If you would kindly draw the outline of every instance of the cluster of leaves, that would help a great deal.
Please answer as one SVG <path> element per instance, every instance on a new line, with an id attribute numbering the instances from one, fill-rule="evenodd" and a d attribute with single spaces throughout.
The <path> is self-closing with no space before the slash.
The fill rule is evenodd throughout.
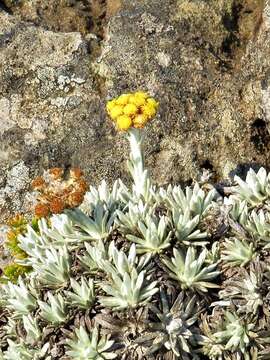
<path id="1" fill-rule="evenodd" d="M 128 134 L 131 145 L 129 168 L 135 184 L 129 190 L 119 179 L 110 191 L 104 181 L 98 188 L 91 187 L 80 208 L 67 210 L 62 214 L 54 214 L 48 219 L 43 218 L 38 221 L 38 230 L 28 225 L 25 233 L 18 235 L 18 246 L 27 256 L 16 260 L 19 265 L 32 267 L 32 271 L 19 279 L 17 285 L 10 282 L 1 286 L 0 308 L 1 316 L 0 331 L 1 359 L 7 360 L 44 359 L 76 359 L 80 360 L 119 359 L 242 360 L 269 359 L 270 348 L 269 319 L 270 280 L 269 259 L 269 211 L 270 177 L 263 168 L 257 174 L 250 170 L 245 182 L 236 177 L 237 185 L 232 187 L 232 194 L 225 200 L 214 190 L 203 184 L 197 184 L 184 190 L 179 186 L 158 189 L 152 184 L 148 172 L 144 168 L 140 133 L 132 129 Z"/>

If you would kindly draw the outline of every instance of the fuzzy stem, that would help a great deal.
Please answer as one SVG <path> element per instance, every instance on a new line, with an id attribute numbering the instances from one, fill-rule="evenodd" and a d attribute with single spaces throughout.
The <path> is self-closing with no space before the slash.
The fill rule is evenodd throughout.
<path id="1" fill-rule="evenodd" d="M 143 174 L 144 168 L 144 156 L 142 150 L 142 143 L 144 139 L 143 135 L 142 130 L 136 129 L 130 129 L 128 132 L 128 139 L 130 143 L 130 160 L 132 164 L 135 174 L 135 175 L 139 176 Z"/>
<path id="2" fill-rule="evenodd" d="M 142 148 L 142 144 L 144 139 L 144 136 L 142 130 L 132 128 L 127 132 L 127 136 L 130 144 L 130 159 L 128 162 L 128 168 L 130 172 L 133 179 L 134 184 L 133 188 L 135 195 L 139 197 L 142 196 L 146 198 L 148 193 L 150 180 L 148 171 L 144 167 L 144 156 Z"/>

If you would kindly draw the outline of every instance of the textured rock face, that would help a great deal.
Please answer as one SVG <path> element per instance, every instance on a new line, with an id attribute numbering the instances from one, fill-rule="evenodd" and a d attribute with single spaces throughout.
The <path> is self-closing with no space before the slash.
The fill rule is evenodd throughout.
<path id="1" fill-rule="evenodd" d="M 125 167 L 127 145 L 122 135 L 116 134 L 104 111 L 106 98 L 139 88 L 147 90 L 159 99 L 161 104 L 158 118 L 147 128 L 147 161 L 156 182 L 164 184 L 170 181 L 177 182 L 198 178 L 204 167 L 213 171 L 213 182 L 228 177 L 234 169 L 243 170 L 248 163 L 268 166 L 270 106 L 270 3 L 263 0 L 164 0 L 58 1 L 21 1 L 8 0 L 0 2 L 3 9 L 0 13 L 0 218 L 5 219 L 10 213 L 29 208 L 30 203 L 28 191 L 30 178 L 50 166 L 80 166 L 84 169 L 91 183 L 99 183 L 103 177 L 112 181 L 119 176 L 126 176 Z"/>
<path id="2" fill-rule="evenodd" d="M 142 87 L 158 95 L 161 102 L 160 121 L 152 125 L 156 130 L 150 134 L 157 139 L 158 149 L 152 156 L 155 166 L 154 171 L 159 181 L 180 180 L 196 177 L 200 168 L 206 166 L 214 170 L 218 178 L 227 177 L 229 172 L 242 163 L 252 162 L 267 163 L 268 145 L 268 121 L 264 106 L 269 102 L 267 94 L 267 81 L 269 65 L 269 22 L 266 3 L 258 1 L 150 1 L 135 5 L 112 19 L 109 29 L 110 36 L 105 45 L 110 51 L 102 57 L 104 75 L 109 93 L 113 94 L 120 89 Z"/>
<path id="3" fill-rule="evenodd" d="M 46 168 L 54 165 L 66 167 L 77 165 L 82 161 L 82 167 L 86 166 L 91 174 L 91 178 L 100 181 L 103 176 L 112 177 L 113 171 L 108 165 L 110 152 L 113 146 L 113 141 L 109 141 L 113 129 L 108 121 L 106 125 L 103 103 L 104 99 L 102 87 L 103 80 L 97 75 L 92 63 L 98 49 L 98 40 L 96 35 L 85 37 L 79 32 L 56 32 L 22 21 L 16 16 L 1 11 L 0 16 L 0 61 L 1 65 L 0 76 L 0 118 L 1 122 L 0 133 L 1 140 L 0 147 L 0 181 L 1 185 L 0 202 L 2 209 L 1 216 L 5 217 L 11 212 L 25 208 L 29 202 L 25 196 L 31 177 Z"/>

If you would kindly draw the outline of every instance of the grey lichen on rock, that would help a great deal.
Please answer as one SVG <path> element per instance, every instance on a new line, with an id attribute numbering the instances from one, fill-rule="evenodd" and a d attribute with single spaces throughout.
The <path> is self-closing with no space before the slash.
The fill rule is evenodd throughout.
<path id="1" fill-rule="evenodd" d="M 9 211 L 20 212 L 22 206 L 27 198 L 27 190 L 30 179 L 29 176 L 29 168 L 25 165 L 23 161 L 21 161 L 16 164 L 7 172 L 5 182 L 5 187 L 2 187 L 0 191 L 0 206 L 4 208 L 9 203 Z"/>
<path id="2" fill-rule="evenodd" d="M 50 0 L 45 4 L 38 0 L 27 2 L 5 0 L 5 10 L 0 11 L 0 178 L 1 194 L 5 194 L 1 204 L 1 219 L 6 218 L 11 212 L 25 210 L 27 201 L 22 201 L 28 190 L 30 178 L 50 166 L 79 166 L 84 169 L 90 182 L 97 184 L 105 177 L 111 182 L 121 175 L 125 177 L 125 149 L 127 145 L 121 135 L 115 133 L 111 122 L 106 119 L 105 100 L 126 91 L 141 89 L 148 91 L 160 101 L 160 113 L 147 129 L 146 157 L 151 173 L 159 184 L 186 182 L 201 175 L 203 168 L 213 170 L 213 182 L 228 177 L 230 172 L 247 164 L 257 163 L 268 166 L 269 136 L 270 13 L 268 0 L 211 0 L 207 1 L 189 0 L 151 0 L 137 1 L 131 0 L 89 1 L 68 1 Z M 28 170 L 28 179 L 16 198 L 10 190 L 8 179 L 18 164 L 23 164 Z"/>
<path id="3" fill-rule="evenodd" d="M 104 160 L 97 171 L 96 155 L 109 150 L 108 139 L 112 130 L 111 126 L 105 122 L 104 101 L 100 93 L 99 78 L 92 69 L 92 57 L 91 48 L 95 48 L 97 40 L 93 37 L 82 36 L 79 32 L 55 32 L 21 20 L 18 13 L 16 17 L 5 12 L 0 12 L 0 60 L 1 64 L 0 77 L 0 113 L 1 127 L 0 132 L 1 142 L 0 146 L 1 196 L 1 215 L 2 219 L 13 213 L 27 210 L 24 198 L 30 183 L 31 177 L 41 172 L 44 167 L 59 166 L 67 167 L 77 165 L 87 168 L 92 175 L 92 179 L 100 180 L 111 171 L 108 165 L 109 155 L 103 156 Z M 10 176 L 17 168 L 18 161 L 28 167 L 29 178 L 24 190 L 21 195 L 11 190 L 8 180 Z"/>

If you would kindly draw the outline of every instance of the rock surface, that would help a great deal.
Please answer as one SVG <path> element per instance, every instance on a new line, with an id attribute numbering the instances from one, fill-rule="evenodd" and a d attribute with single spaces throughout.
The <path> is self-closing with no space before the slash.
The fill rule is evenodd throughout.
<path id="1" fill-rule="evenodd" d="M 140 89 L 147 90 L 160 101 L 160 113 L 147 129 L 146 153 L 148 165 L 156 182 L 160 184 L 186 182 L 199 177 L 204 169 L 213 171 L 213 182 L 225 179 L 235 171 L 242 172 L 250 165 L 268 166 L 270 142 L 270 0 L 143 0 L 41 1 L 5 0 L 0 3 L 0 221 L 4 220 L 13 213 L 28 210 L 31 202 L 29 188 L 30 179 L 46 168 L 53 166 L 79 166 L 84 169 L 90 182 L 96 184 L 105 178 L 111 182 L 120 176 L 126 178 L 125 161 L 128 155 L 127 146 L 123 135 L 116 134 L 113 126 L 106 116 L 104 106 L 107 99 L 123 92 Z"/>

